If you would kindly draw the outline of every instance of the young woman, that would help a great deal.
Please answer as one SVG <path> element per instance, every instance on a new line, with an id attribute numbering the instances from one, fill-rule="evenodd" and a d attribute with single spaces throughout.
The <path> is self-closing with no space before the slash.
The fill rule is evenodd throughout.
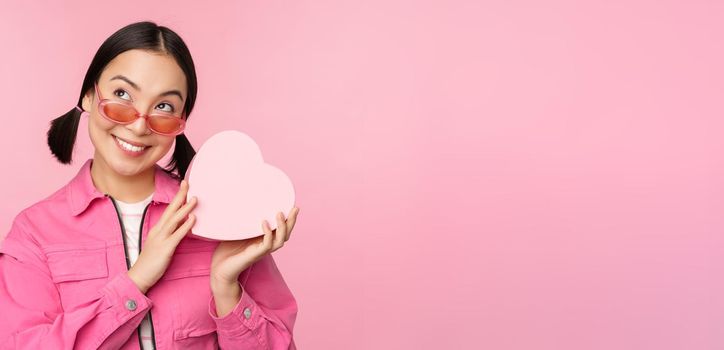
<path id="1" fill-rule="evenodd" d="M 56 192 L 18 213 L 0 249 L 0 348 L 21 349 L 295 349 L 292 333 L 298 306 L 270 254 L 287 242 L 299 210 L 295 206 L 286 218 L 280 211 L 277 216 L 277 230 L 271 230 L 267 222 L 259 223 L 264 236 L 238 241 L 213 242 L 185 236 L 193 226 L 196 197 L 186 202 L 188 184 L 183 179 L 195 152 L 183 132 L 195 101 L 197 86 L 194 64 L 186 45 L 175 32 L 151 22 L 138 22 L 119 29 L 102 44 L 85 75 L 77 107 L 53 121 L 47 137 L 51 151 L 61 163 L 70 163 L 79 119 L 87 116 L 90 138 L 95 148 L 93 159 L 87 159 L 75 177 Z M 166 169 L 156 165 L 176 141 L 172 159 Z"/>

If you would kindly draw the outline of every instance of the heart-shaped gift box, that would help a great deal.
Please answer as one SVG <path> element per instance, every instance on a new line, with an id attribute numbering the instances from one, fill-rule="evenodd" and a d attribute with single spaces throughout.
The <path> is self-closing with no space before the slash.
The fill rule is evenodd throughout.
<path id="1" fill-rule="evenodd" d="M 235 240 L 251 238 L 263 235 L 262 220 L 267 220 L 273 231 L 277 226 L 276 214 L 281 211 L 285 217 L 294 206 L 295 200 L 295 192 L 291 181 L 283 171 L 264 162 L 259 146 L 245 133 L 234 130 L 226 130 L 213 135 L 201 146 L 192 161 L 186 174 L 189 185 L 187 201 L 196 196 L 198 201 L 192 212 L 196 217 L 196 222 L 188 234 L 205 240 Z"/>

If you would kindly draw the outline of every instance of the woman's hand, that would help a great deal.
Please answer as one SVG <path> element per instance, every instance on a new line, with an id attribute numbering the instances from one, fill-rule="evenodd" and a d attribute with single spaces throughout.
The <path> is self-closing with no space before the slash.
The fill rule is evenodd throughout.
<path id="1" fill-rule="evenodd" d="M 214 293 L 222 293 L 230 288 L 238 287 L 238 280 L 240 273 L 257 261 L 263 256 L 281 248 L 288 239 L 295 224 L 299 208 L 295 206 L 290 212 L 288 218 L 285 220 L 282 212 L 277 213 L 277 226 L 276 230 L 271 230 L 266 219 L 262 223 L 262 228 L 266 234 L 256 237 L 242 240 L 226 241 L 221 241 L 213 253 L 211 265 L 211 288 Z"/>
<path id="2" fill-rule="evenodd" d="M 128 275 L 139 288 L 144 293 L 162 277 L 166 270 L 179 243 L 190 230 L 195 222 L 195 216 L 189 213 L 195 206 L 198 200 L 194 195 L 189 202 L 185 203 L 189 185 L 186 180 L 182 180 L 179 190 L 174 198 L 167 207 L 159 220 L 149 232 L 147 237 L 143 244 L 141 252 L 137 260 L 129 270 Z"/>

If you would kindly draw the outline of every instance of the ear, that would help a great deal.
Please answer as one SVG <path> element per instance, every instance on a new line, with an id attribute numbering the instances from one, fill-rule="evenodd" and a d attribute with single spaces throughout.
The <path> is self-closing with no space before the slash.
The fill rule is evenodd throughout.
<path id="1" fill-rule="evenodd" d="M 82 100 L 82 107 L 84 111 L 86 111 L 90 112 L 92 104 L 92 102 L 94 99 L 94 92 L 90 89 L 84 96 Z"/>

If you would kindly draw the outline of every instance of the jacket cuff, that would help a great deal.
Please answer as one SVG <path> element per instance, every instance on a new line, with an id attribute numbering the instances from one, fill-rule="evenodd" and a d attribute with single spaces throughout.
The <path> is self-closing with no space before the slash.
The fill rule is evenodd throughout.
<path id="1" fill-rule="evenodd" d="M 228 314 L 223 317 L 218 317 L 213 294 L 209 301 L 209 314 L 216 324 L 218 332 L 224 335 L 228 335 L 232 336 L 242 334 L 256 328 L 259 322 L 263 312 L 243 287 L 239 284 L 241 291 L 241 296 L 239 301 L 233 309 Z"/>
<path id="2" fill-rule="evenodd" d="M 109 309 L 113 309 L 113 312 L 119 322 L 123 323 L 139 314 L 144 314 L 153 306 L 153 302 L 144 294 L 141 291 L 130 278 L 127 273 L 119 273 L 108 283 L 99 292 L 105 296 L 106 306 Z"/>

